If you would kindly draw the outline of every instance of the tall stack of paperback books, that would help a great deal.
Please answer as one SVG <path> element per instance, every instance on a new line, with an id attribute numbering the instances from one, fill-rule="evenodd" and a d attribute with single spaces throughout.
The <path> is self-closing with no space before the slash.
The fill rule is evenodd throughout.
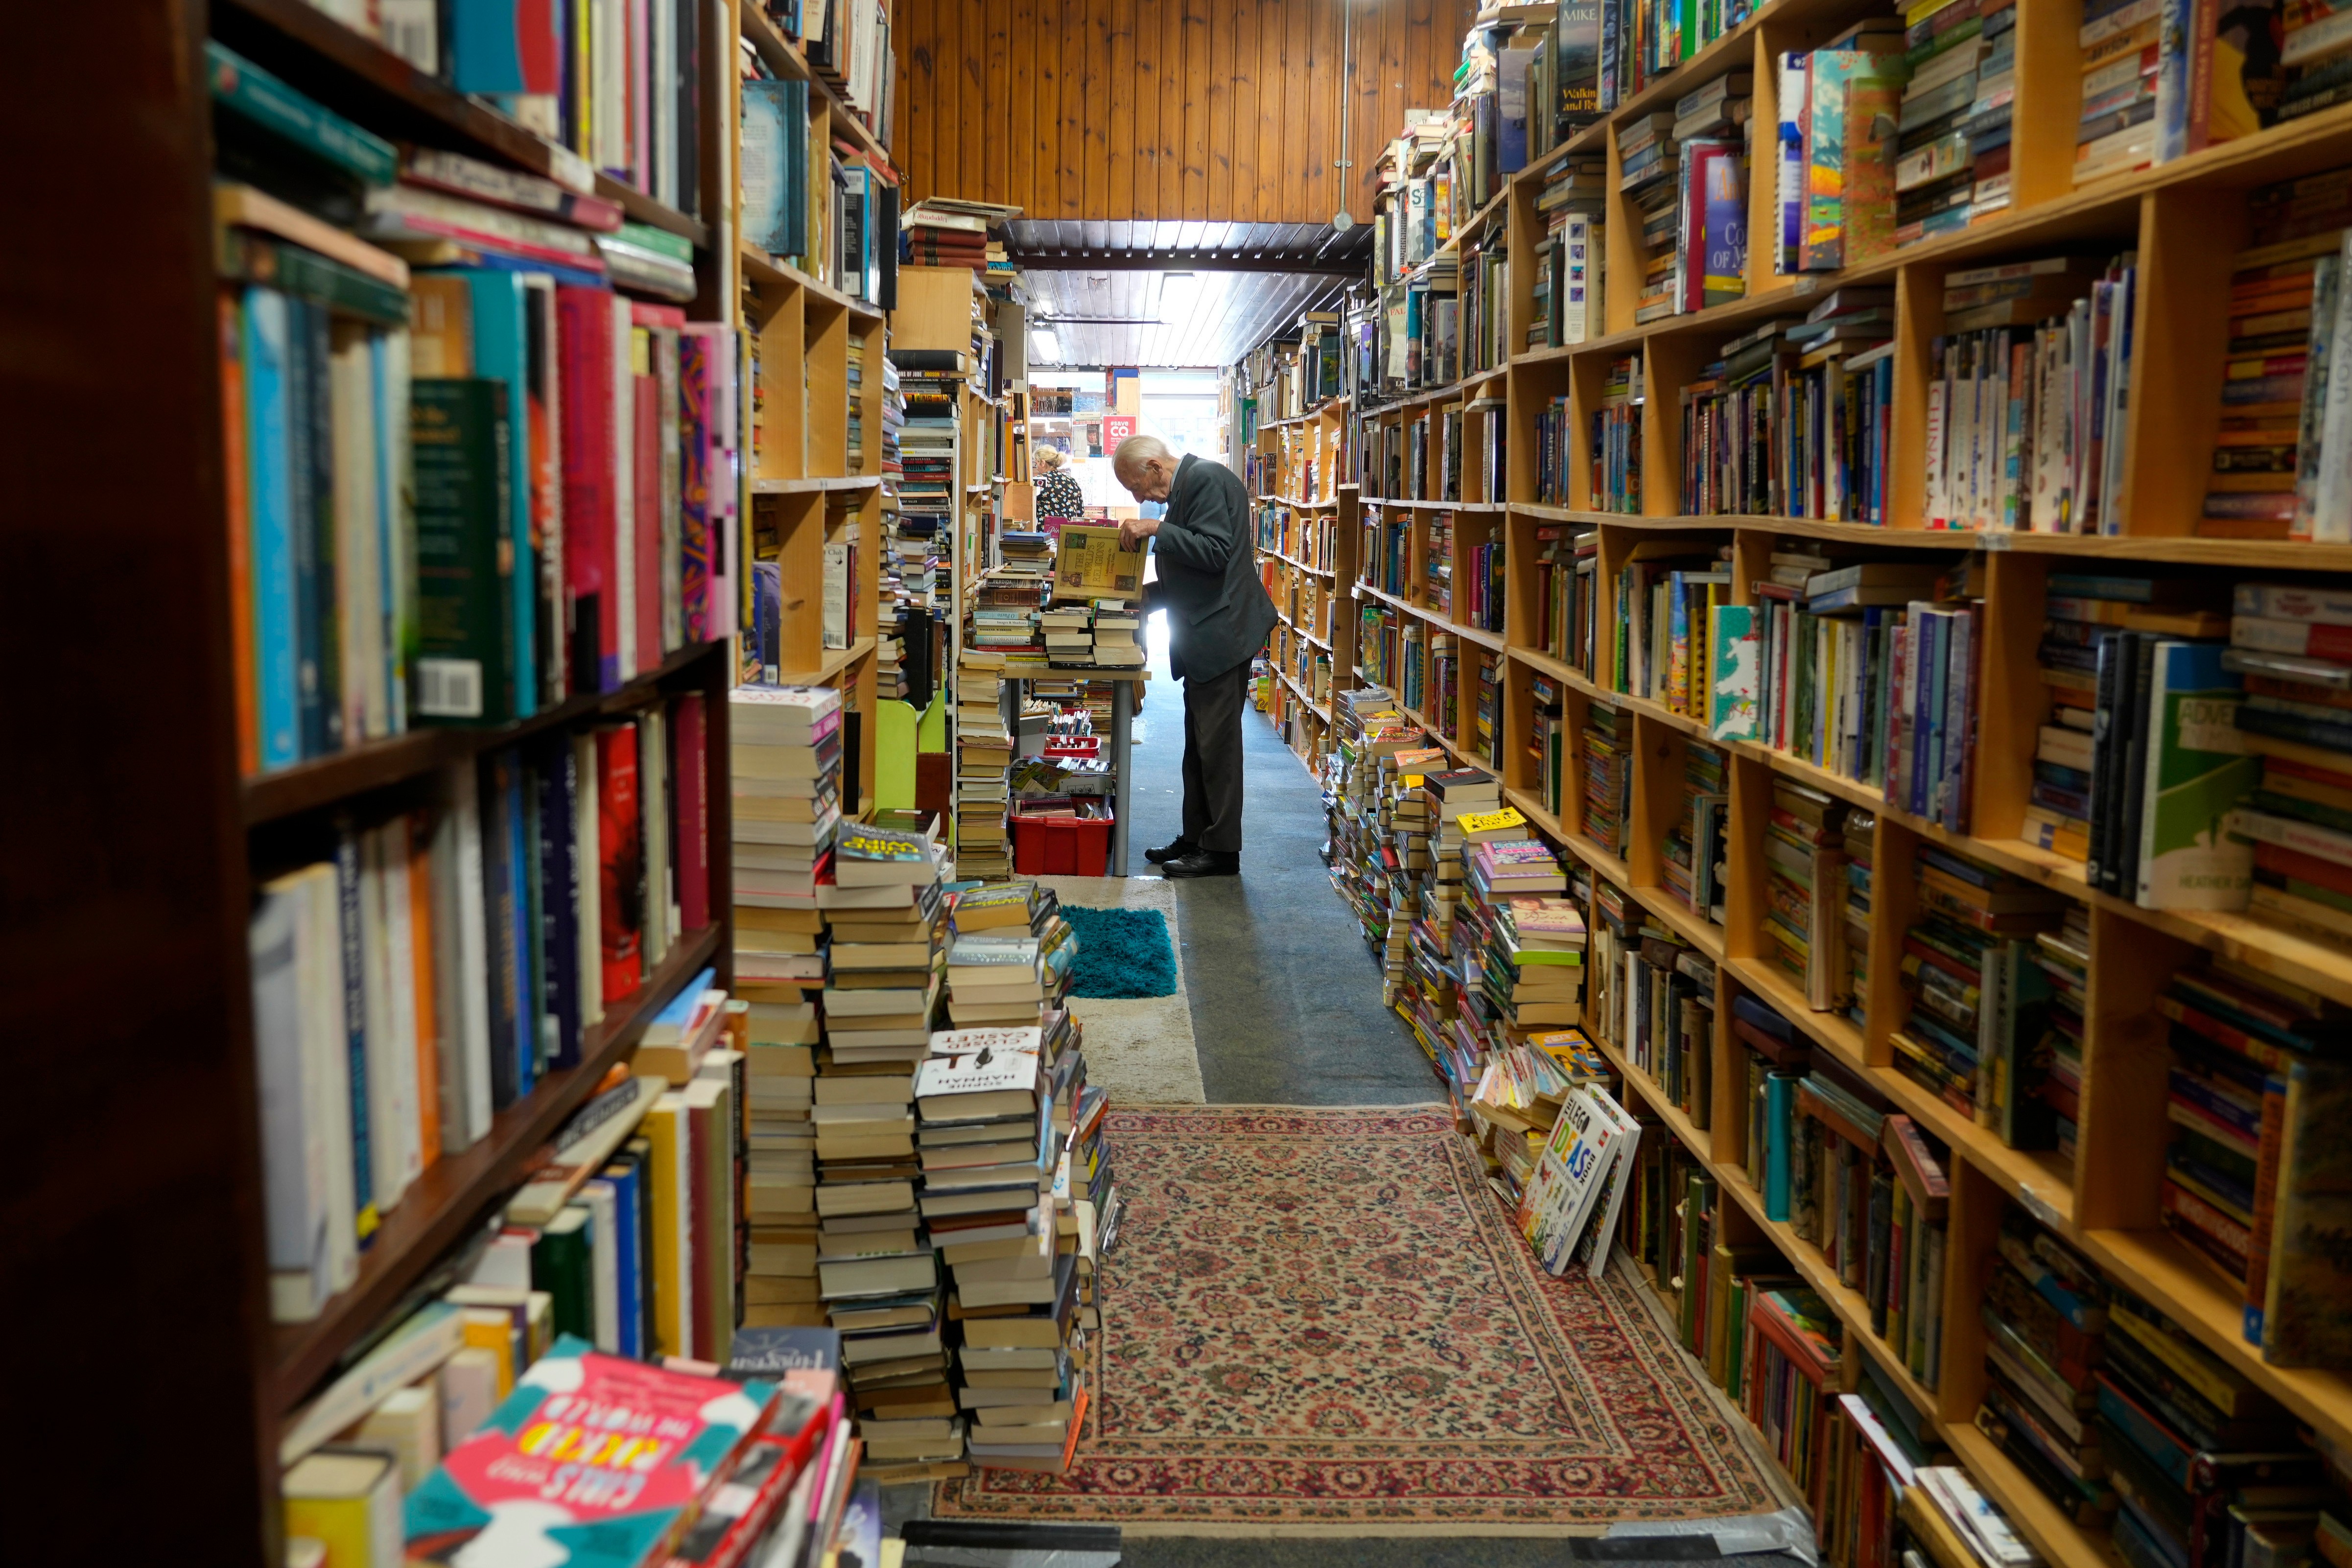
<path id="1" fill-rule="evenodd" d="M 957 754 L 955 829 L 956 864 L 959 879 L 993 881 L 1011 875 L 1011 864 L 1004 821 L 1008 791 L 1005 773 L 1013 757 L 1013 738 L 1004 718 L 1004 656 L 1002 653 L 967 646 L 958 662 L 954 686 Z"/>
<path id="2" fill-rule="evenodd" d="M 861 824 L 842 830 L 831 881 L 819 889 L 829 936 L 825 1036 L 812 1089 L 817 1228 L 811 1240 L 821 1294 L 831 1325 L 843 1335 L 843 1365 L 869 1460 L 916 1479 L 961 1459 L 942 1337 L 943 1303 L 933 1248 L 917 1207 L 913 1102 L 916 1070 L 924 1060 L 943 981 L 946 926 L 938 845 L 919 831 Z"/>

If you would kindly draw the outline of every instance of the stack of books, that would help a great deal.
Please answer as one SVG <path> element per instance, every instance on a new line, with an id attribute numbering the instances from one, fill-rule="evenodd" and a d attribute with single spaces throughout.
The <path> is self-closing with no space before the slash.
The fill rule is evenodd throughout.
<path id="1" fill-rule="evenodd" d="M 1921 844 L 1916 849 L 1916 923 L 1905 933 L 1904 982 L 1912 1000 L 1906 1022 L 1893 1035 L 1896 1068 L 2015 1148 L 2047 1149 L 2056 1146 L 2055 1108 L 2042 1091 L 2052 1061 L 2046 1013 L 2052 972 L 2042 964 L 2037 933 L 2059 934 L 2050 962 L 2063 972 L 2077 955 L 2076 937 L 2066 934 L 2066 897 L 1934 845 Z"/>
<path id="2" fill-rule="evenodd" d="M 1685 509 L 1884 523 L 1891 426 L 1893 290 L 1853 287 L 1834 291 L 1800 320 L 1769 320 L 1726 342 L 1722 357 L 1680 391 L 1684 437 L 1681 485 Z"/>
<path id="3" fill-rule="evenodd" d="M 1122 601 L 1097 601 L 1094 609 L 1092 662 L 1100 668 L 1127 670 L 1140 669 L 1148 663 L 1147 650 L 1139 640 L 1142 624 L 1141 618 L 1131 604 Z"/>
<path id="4" fill-rule="evenodd" d="M 1013 758 L 1013 737 L 1003 717 L 1003 654 L 966 647 L 957 667 L 954 686 L 957 756 L 955 828 L 955 861 L 960 879 L 992 882 L 1011 875 L 1011 863 L 1004 819 L 1009 792 L 1005 773 Z"/>
<path id="5" fill-rule="evenodd" d="M 2292 1416 L 2169 1317 L 2112 1281 L 2105 1291 L 2104 1355 L 2093 1376 L 2097 1409 L 2085 1442 L 2095 1442 L 2113 1496 L 2112 1527 L 2118 1555 L 2134 1568 L 2179 1561 L 2322 1560 L 2347 1538 L 2340 1467 L 2305 1437 Z"/>
<path id="6" fill-rule="evenodd" d="M 1973 221 L 1978 159 L 1991 154 L 1992 175 L 2006 172 L 2007 105 L 1989 110 L 1979 126 L 1976 111 L 1980 68 L 1991 55 L 1994 36 L 2010 36 L 2015 18 L 2014 0 L 1916 0 L 1905 9 L 1906 60 L 1911 70 L 1902 91 L 1899 120 L 1899 158 L 1894 172 L 1898 220 L 1894 238 L 1898 247 L 1958 231 Z"/>
<path id="7" fill-rule="evenodd" d="M 922 1126 L 922 1211 L 953 1281 L 950 1312 L 961 1328 L 956 1356 L 956 1403 L 973 1425 L 971 1458 L 982 1465 L 1055 1471 L 1066 1469 L 1085 1406 L 1085 1343 L 1063 1307 L 1075 1304 L 1076 1247 L 1063 1250 L 1052 1186 L 1062 1145 L 1055 1124 L 1056 1084 L 1076 1078 L 1083 1064 L 1076 1050 L 1057 1051 L 1052 1069 L 1045 1066 L 1046 1029 L 1033 1021 L 1025 1026 L 961 1029 L 935 1035 L 916 1081 L 916 1102 Z M 1066 1015 L 1056 1015 L 1053 1031 L 1066 1036 Z"/>
<path id="8" fill-rule="evenodd" d="M 1048 578 L 1055 573 L 1055 540 L 1049 536 L 1040 531 L 1007 529 L 998 535 L 997 541 L 1002 561 L 1000 571 L 1013 578 Z"/>
<path id="9" fill-rule="evenodd" d="M 2095 1267 L 2012 1205 L 2005 1209 L 1981 1301 L 1985 1337 L 1985 1390 L 1975 1423 L 2065 1515 L 2083 1526 L 2105 1526 L 2117 1511 L 2105 1423 L 2092 1417 L 2103 1402 L 2098 1376 L 2109 1320 L 2105 1281 Z"/>
<path id="10" fill-rule="evenodd" d="M 1545 223 L 1544 237 L 1538 247 L 1530 318 L 1524 333 L 1525 348 L 1562 347 L 1602 335 L 1606 329 L 1603 271 L 1607 197 L 1605 156 L 1584 153 L 1559 160 L 1547 173 L 1536 198 L 1536 210 Z"/>
<path id="11" fill-rule="evenodd" d="M 2172 1130 L 2160 1199 L 2163 1223 L 2213 1270 L 2231 1299 L 2242 1303 L 2242 1336 L 2280 1365 L 2342 1364 L 2342 1318 L 2326 1304 L 2341 1283 L 2337 1266 L 2316 1246 L 2315 1220 L 2330 1199 L 2297 1180 L 2329 1136 L 2327 1117 L 2340 1115 L 2346 1095 L 2345 1070 L 2332 1057 L 2348 1018 L 2342 1007 L 2229 957 L 2216 956 L 2204 967 L 2179 970 L 2156 1005 L 2169 1021 L 2173 1061 L 2167 1107 Z"/>
<path id="12" fill-rule="evenodd" d="M 1603 852 L 1616 857 L 1624 855 L 1624 835 L 1631 824 L 1632 753 L 1633 727 L 1631 714 L 1598 701 L 1586 705 L 1586 720 L 1580 737 L 1585 768 L 1580 793 L 1580 826 L 1581 833 Z"/>
<path id="13" fill-rule="evenodd" d="M 844 741 L 841 694 L 834 688 L 739 686 L 730 693 L 730 710 L 737 976 L 743 981 L 793 986 L 812 983 L 823 976 L 814 897 L 839 825 Z"/>
<path id="14" fill-rule="evenodd" d="M 843 1335 L 843 1362 L 863 1437 L 888 1446 L 887 1457 L 906 1465 L 951 1464 L 961 1458 L 961 1434 L 897 1427 L 898 1421 L 935 1422 L 953 1416 L 941 1331 L 943 1305 L 934 1255 L 916 1204 L 915 1075 L 925 1056 L 942 984 L 947 915 L 936 844 L 917 831 L 863 824 L 844 829 L 838 841 L 834 880 L 820 892 L 830 928 L 824 1040 L 813 1088 L 817 1225 L 803 1244 L 812 1245 L 820 1294 L 832 1326 Z"/>
<path id="15" fill-rule="evenodd" d="M 2159 130 L 2157 120 L 2159 57 L 2161 51 L 2161 8 L 2144 0 L 2086 0 L 2078 34 L 2083 87 L 2074 173 L 2074 183 L 2080 185 L 2110 174 L 2145 168 L 2156 160 Z"/>

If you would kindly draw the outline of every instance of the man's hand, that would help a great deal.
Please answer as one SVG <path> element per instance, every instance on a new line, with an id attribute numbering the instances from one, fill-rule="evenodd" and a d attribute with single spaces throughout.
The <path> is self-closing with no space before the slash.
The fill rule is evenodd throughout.
<path id="1" fill-rule="evenodd" d="M 1119 526 L 1119 543 L 1122 549 L 1135 548 L 1141 539 L 1155 535 L 1159 529 L 1160 518 L 1138 518 L 1122 519 Z"/>

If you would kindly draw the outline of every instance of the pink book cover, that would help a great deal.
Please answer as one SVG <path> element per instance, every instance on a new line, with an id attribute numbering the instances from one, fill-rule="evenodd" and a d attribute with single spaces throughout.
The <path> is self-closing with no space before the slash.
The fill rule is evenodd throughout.
<path id="1" fill-rule="evenodd" d="M 563 588 L 572 657 L 572 692 L 614 689 L 619 684 L 609 584 L 613 575 L 611 547 L 614 525 L 613 392 L 614 317 L 612 294 L 601 289 L 563 286 L 557 292 L 561 392 L 558 399 L 564 528 Z"/>
<path id="2" fill-rule="evenodd" d="M 662 662 L 661 590 L 661 476 L 659 378 L 649 374 L 635 377 L 633 476 L 635 497 L 630 546 L 635 553 L 635 603 L 627 612 L 635 616 L 635 670 L 625 673 L 625 678 L 657 666 Z"/>
<path id="3" fill-rule="evenodd" d="M 697 693 L 681 696 L 676 705 L 670 732 L 677 757 L 672 779 L 677 826 L 677 874 L 681 925 L 690 931 L 710 924 L 707 715 L 703 695 Z"/>
<path id="4" fill-rule="evenodd" d="M 724 373 L 725 366 L 716 359 L 719 347 L 707 333 L 683 332 L 678 337 L 680 417 L 679 421 L 680 494 L 680 601 L 685 642 L 690 646 L 709 640 L 711 537 L 715 475 L 710 431 L 713 373 Z"/>

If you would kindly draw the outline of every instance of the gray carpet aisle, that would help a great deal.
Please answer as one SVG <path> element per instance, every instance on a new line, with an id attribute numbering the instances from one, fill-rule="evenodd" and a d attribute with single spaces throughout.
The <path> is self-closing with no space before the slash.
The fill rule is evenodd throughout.
<path id="1" fill-rule="evenodd" d="M 1333 890 L 1318 852 L 1326 836 L 1320 789 L 1302 761 L 1285 746 L 1265 715 L 1244 713 L 1246 776 L 1242 876 L 1177 883 L 1186 990 L 1208 1103 L 1327 1105 L 1427 1103 L 1439 1095 L 1432 1069 L 1402 1021 L 1381 1005 L 1379 965 L 1349 910 Z M 1181 827 L 1182 686 L 1169 675 L 1161 616 L 1154 616 L 1150 641 L 1153 672 L 1134 747 L 1129 874 L 1155 874 L 1141 852 L 1173 840 Z"/>

